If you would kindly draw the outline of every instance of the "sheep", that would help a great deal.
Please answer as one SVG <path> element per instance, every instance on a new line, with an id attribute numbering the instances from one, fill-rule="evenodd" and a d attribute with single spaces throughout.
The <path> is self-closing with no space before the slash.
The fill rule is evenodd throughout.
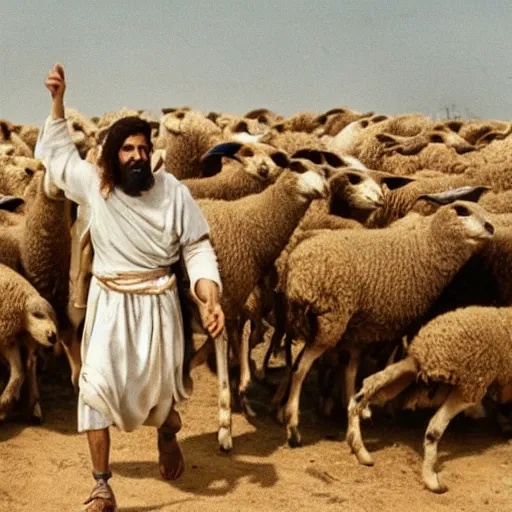
<path id="1" fill-rule="evenodd" d="M 438 494 L 448 489 L 442 484 L 434 468 L 436 464 L 438 444 L 450 421 L 458 414 L 481 400 L 488 391 L 499 403 L 509 402 L 512 398 L 512 307 L 502 308 L 471 306 L 446 313 L 434 319 L 421 329 L 409 346 L 406 358 L 365 379 L 361 390 L 351 398 L 348 410 L 349 424 L 347 434 L 347 442 L 361 464 L 372 465 L 373 461 L 362 440 L 359 422 L 359 414 L 363 407 L 374 400 L 385 401 L 397 395 L 416 380 L 428 384 L 441 384 L 443 388 L 443 403 L 428 424 L 424 441 L 424 458 L 422 472 L 423 482 L 428 489 Z"/>
<path id="2" fill-rule="evenodd" d="M 414 228 L 406 229 L 391 227 L 380 230 L 353 230 L 308 232 L 288 257 L 284 288 L 289 305 L 288 320 L 307 343 L 295 363 L 288 400 L 279 411 L 279 419 L 287 418 L 287 436 L 290 447 L 301 445 L 298 427 L 298 406 L 302 383 L 313 362 L 327 349 L 336 346 L 339 340 L 351 355 L 345 376 L 347 401 L 354 392 L 355 378 L 362 345 L 400 338 L 415 319 L 424 313 L 465 262 L 492 237 L 493 227 L 486 219 L 486 212 L 475 204 L 458 200 L 454 204 L 442 206 L 431 217 L 419 217 Z"/>
<path id="3" fill-rule="evenodd" d="M 201 198 L 198 203 L 210 227 L 210 236 L 218 259 L 219 269 L 224 288 L 221 302 L 226 318 L 226 327 L 235 353 L 240 356 L 240 346 L 237 332 L 238 320 L 247 299 L 258 283 L 268 272 L 313 199 L 327 195 L 327 181 L 310 161 L 302 161 L 301 168 L 305 165 L 309 170 L 300 174 L 292 170 L 298 163 L 290 163 L 290 170 L 286 169 L 272 186 L 260 193 L 234 201 L 206 200 Z M 239 396 L 244 404 L 244 396 L 248 382 L 241 379 L 239 387 Z M 243 366 L 247 359 L 239 356 L 242 376 L 250 372 Z M 191 364 L 192 369 L 204 355 L 201 348 Z M 208 345 L 204 344 L 205 350 L 209 350 Z"/>
<path id="4" fill-rule="evenodd" d="M 449 120 L 436 124 L 435 127 L 444 126 L 457 133 L 469 143 L 478 147 L 482 147 L 494 140 L 499 140 L 505 138 L 512 133 L 512 123 L 495 120 L 485 120 L 473 119 L 468 121 L 453 120 Z"/>
<path id="5" fill-rule="evenodd" d="M 39 129 L 40 129 L 38 125 L 26 124 L 22 124 L 20 125 L 15 125 L 14 130 L 30 149 L 33 154 L 39 133 Z"/>
<path id="6" fill-rule="evenodd" d="M 271 125 L 272 129 L 279 132 L 291 131 L 292 132 L 302 132 L 311 133 L 322 125 L 326 120 L 326 118 L 311 112 L 298 112 L 278 122 Z"/>
<path id="7" fill-rule="evenodd" d="M 393 135 L 404 136 L 414 136 L 433 127 L 433 121 L 428 117 L 421 114 L 414 113 L 390 117 L 383 115 L 377 115 L 351 122 L 334 137 L 324 136 L 322 138 L 328 145 L 329 149 L 335 152 L 357 156 L 361 145 L 372 138 L 379 133 L 387 133 Z"/>
<path id="8" fill-rule="evenodd" d="M 44 191 L 44 172 L 38 172 L 26 190 L 24 197 L 26 204 L 26 217 L 23 228 L 23 233 L 20 243 L 20 257 L 24 275 L 43 297 L 50 302 L 55 310 L 59 324 L 59 329 L 62 335 L 61 340 L 71 368 L 71 379 L 74 389 L 77 390 L 80 365 L 79 343 L 68 317 L 70 262 L 71 256 L 71 234 L 70 201 L 53 198 L 49 198 Z"/>
<path id="9" fill-rule="evenodd" d="M 28 157 L 15 156 L 13 157 L 0 157 L 0 194 L 9 195 L 16 195 L 21 196 L 30 182 L 35 172 L 44 169 L 44 165 L 40 160 Z"/>
<path id="10" fill-rule="evenodd" d="M 315 150 L 325 150 L 327 149 L 326 145 L 322 142 L 318 136 L 309 133 L 288 131 L 282 132 L 272 130 L 260 138 L 260 142 L 269 144 L 286 152 L 291 155 L 304 148 Z"/>
<path id="11" fill-rule="evenodd" d="M 213 122 L 197 112 L 183 109 L 178 109 L 163 116 L 160 121 L 159 135 L 155 144 L 156 148 L 165 149 L 166 154 L 165 161 L 165 168 L 179 180 L 198 177 L 202 176 L 201 158 L 208 150 L 224 141 L 221 129 Z"/>
<path id="12" fill-rule="evenodd" d="M 33 157 L 33 152 L 20 136 L 16 133 L 14 125 L 10 122 L 4 119 L 0 119 L 0 146 L 10 146 L 13 150 L 6 153 L 12 156 L 18 156 Z"/>
<path id="13" fill-rule="evenodd" d="M 370 111 L 365 113 L 361 113 L 352 109 L 345 107 L 341 108 L 335 108 L 325 112 L 319 119 L 321 123 L 325 117 L 323 124 L 313 132 L 319 136 L 327 135 L 333 137 L 335 136 L 350 123 L 366 118 L 374 117 L 374 112 Z"/>
<path id="14" fill-rule="evenodd" d="M 204 155 L 202 159 L 205 174 L 214 173 L 221 164 L 221 157 L 229 153 L 231 160 L 223 165 L 221 172 L 210 177 L 186 179 L 180 182 L 188 187 L 193 197 L 197 199 L 202 198 L 233 200 L 252 194 L 260 192 L 276 180 L 289 163 L 289 159 L 285 153 L 265 144 L 249 144 L 243 145 L 236 143 L 227 143 L 213 148 Z"/>
<path id="15" fill-rule="evenodd" d="M 257 119 L 261 123 L 269 126 L 284 119 L 281 115 L 268 109 L 264 108 L 260 108 L 258 109 L 254 109 L 244 114 L 243 117 L 247 119 Z"/>
<path id="16" fill-rule="evenodd" d="M 20 350 L 21 338 L 26 332 L 29 336 L 24 339 L 28 349 L 27 364 L 29 372 L 29 410 L 34 420 L 38 421 L 42 419 L 36 373 L 36 343 L 50 348 L 57 342 L 57 329 L 55 312 L 52 307 L 25 278 L 7 266 L 0 264 L 0 288 L 5 299 L 0 308 L 0 354 L 7 362 L 10 368 L 10 375 L 9 380 L 0 397 L 0 419 L 5 419 L 7 413 L 13 404 L 19 397 L 24 378 L 24 374 Z"/>

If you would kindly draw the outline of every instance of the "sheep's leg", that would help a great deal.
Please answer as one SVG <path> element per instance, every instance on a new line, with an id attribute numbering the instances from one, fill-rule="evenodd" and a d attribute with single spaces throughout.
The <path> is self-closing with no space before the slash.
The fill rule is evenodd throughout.
<path id="1" fill-rule="evenodd" d="M 29 390 L 28 401 L 28 410 L 32 421 L 41 424 L 43 421 L 43 416 L 40 401 L 40 396 L 37 379 L 37 348 L 34 341 L 30 340 L 27 344 L 27 353 L 26 364 Z"/>
<path id="2" fill-rule="evenodd" d="M 297 447 L 301 445 L 300 433 L 298 428 L 299 418 L 299 406 L 301 390 L 303 382 L 315 360 L 323 354 L 327 347 L 320 345 L 311 345 L 304 348 L 302 353 L 299 357 L 297 366 L 292 373 L 291 378 L 290 389 L 288 399 L 284 408 L 280 410 L 280 415 L 286 419 L 287 423 L 287 436 L 289 447 Z"/>
<path id="3" fill-rule="evenodd" d="M 219 395 L 219 421 L 218 440 L 221 450 L 228 451 L 232 450 L 231 413 L 231 400 L 228 367 L 228 342 L 226 330 L 215 338 L 215 352 L 216 356 L 217 372 Z"/>
<path id="4" fill-rule="evenodd" d="M 454 388 L 451 392 L 447 399 L 434 415 L 430 421 L 427 428 L 424 441 L 424 457 L 422 471 L 422 478 L 427 488 L 432 491 L 438 493 L 444 493 L 448 488 L 440 482 L 438 473 L 434 469 L 437 459 L 437 451 L 439 442 L 450 421 L 458 414 L 475 403 L 469 403 L 464 401 L 458 388 Z"/>
<path id="5" fill-rule="evenodd" d="M 351 397 L 354 396 L 356 388 L 356 380 L 361 358 L 361 350 L 356 348 L 352 348 L 348 350 L 349 354 L 349 358 L 348 363 L 345 369 L 345 393 L 344 407 L 347 408 L 350 402 Z M 362 411 L 363 418 L 367 419 L 371 417 L 371 411 L 368 406 Z"/>
<path id="6" fill-rule="evenodd" d="M 363 442 L 360 427 L 360 418 L 368 404 L 372 401 L 378 400 L 381 403 L 391 399 L 396 396 L 408 386 L 414 379 L 417 373 L 417 364 L 412 358 L 408 358 L 397 363 L 390 365 L 383 370 L 372 375 L 364 379 L 361 390 L 351 398 L 348 408 L 348 422 L 346 439 L 351 450 L 356 456 L 360 464 L 371 466 L 374 463 Z"/>
<path id="7" fill-rule="evenodd" d="M 250 340 L 249 336 L 245 336 L 242 329 L 242 333 L 240 330 L 236 330 L 236 336 L 240 341 L 241 339 L 239 357 L 240 373 L 240 379 L 238 389 L 239 400 L 243 411 L 247 416 L 256 416 L 255 411 L 251 408 L 248 400 L 246 394 L 251 381 L 250 354 Z"/>
<path id="8" fill-rule="evenodd" d="M 9 380 L 0 398 L 0 420 L 5 419 L 6 414 L 15 401 L 19 399 L 21 389 L 24 379 L 24 374 L 19 346 L 15 343 L 3 347 L 2 354 L 6 360 L 10 368 L 10 375 Z"/>
<path id="9" fill-rule="evenodd" d="M 282 293 L 276 293 L 275 296 L 274 306 L 275 326 L 270 343 L 270 344 L 265 356 L 263 366 L 263 377 L 267 375 L 269 363 L 272 356 L 276 357 L 279 352 L 282 340 L 286 332 L 286 313 L 285 298 Z"/>

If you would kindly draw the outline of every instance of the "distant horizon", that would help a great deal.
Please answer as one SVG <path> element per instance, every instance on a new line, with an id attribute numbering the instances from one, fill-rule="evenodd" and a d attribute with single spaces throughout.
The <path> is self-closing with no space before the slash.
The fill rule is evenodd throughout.
<path id="1" fill-rule="evenodd" d="M 161 108 L 188 106 L 205 112 L 212 111 L 241 115 L 255 108 L 268 108 L 285 116 L 303 111 L 322 112 L 340 106 L 390 115 L 418 112 L 437 118 L 446 118 L 446 107 L 463 118 L 512 119 L 512 71 L 509 66 L 512 44 L 509 34 L 512 23 L 512 3 L 501 0 L 486 4 L 473 0 L 431 1 L 427 4 L 414 0 L 324 0 L 316 3 L 304 0 L 263 0 L 245 5 L 233 0 L 201 1 L 185 4 L 170 0 L 155 0 L 143 6 L 133 0 L 88 5 L 75 0 L 60 5 L 54 0 L 39 0 L 38 4 L 11 0 L 0 0 L 2 11 L 0 22 L 0 117 L 17 124 L 42 124 L 50 111 L 51 98 L 44 86 L 44 76 L 56 61 L 64 64 L 67 82 L 66 104 L 91 117 L 126 107 L 147 110 L 159 118 Z"/>

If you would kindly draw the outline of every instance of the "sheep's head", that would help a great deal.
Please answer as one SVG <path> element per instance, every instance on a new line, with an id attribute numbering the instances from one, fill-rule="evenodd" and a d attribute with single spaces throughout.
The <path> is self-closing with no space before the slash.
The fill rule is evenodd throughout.
<path id="1" fill-rule="evenodd" d="M 167 109 L 160 121 L 159 137 L 164 137 L 169 134 L 178 135 L 195 127 L 204 127 L 216 132 L 220 133 L 219 127 L 211 120 L 203 116 L 200 112 L 192 110 L 187 107 L 171 110 Z"/>
<path id="2" fill-rule="evenodd" d="M 458 234 L 462 238 L 470 245 L 478 245 L 494 236 L 494 227 L 489 221 L 489 214 L 482 207 L 475 203 L 469 201 L 459 200 L 443 204 L 433 216 L 433 222 L 442 230 L 448 230 L 448 237 L 454 237 Z M 449 200 L 450 194 L 446 193 L 443 194 L 433 194 L 420 197 L 422 198 L 439 203 L 439 197 L 445 196 L 445 200 Z"/>
<path id="3" fill-rule="evenodd" d="M 263 144 L 244 144 L 241 148 L 238 154 L 242 163 L 244 166 L 244 170 L 256 178 L 266 182 L 274 182 L 277 178 L 289 164 L 288 156 L 283 152 L 275 149 L 274 147 Z"/>
<path id="4" fill-rule="evenodd" d="M 334 136 L 338 134 L 343 129 L 352 122 L 365 118 L 370 118 L 375 114 L 371 110 L 370 112 L 362 113 L 346 107 L 341 108 L 335 108 L 326 112 L 317 118 L 320 125 L 312 132 L 319 136 L 327 135 Z"/>
<path id="5" fill-rule="evenodd" d="M 53 308 L 48 301 L 44 299 L 39 295 L 32 295 L 27 300 L 25 304 L 25 329 L 34 339 L 37 342 L 44 346 L 54 346 L 58 339 L 58 333 L 56 316 Z"/>
<path id="6" fill-rule="evenodd" d="M 294 172 L 298 191 L 305 199 L 316 199 L 329 197 L 329 185 L 328 180 L 332 175 L 333 169 L 328 166 L 323 166 L 317 165 L 306 159 L 292 159 L 289 164 L 289 169 Z"/>
<path id="7" fill-rule="evenodd" d="M 255 119 L 261 124 L 269 126 L 282 120 L 284 117 L 276 113 L 265 108 L 258 109 L 254 109 L 246 113 L 243 117 L 247 119 Z"/>
<path id="8" fill-rule="evenodd" d="M 348 124 L 332 138 L 332 144 L 337 152 L 350 154 L 359 144 L 366 134 L 366 129 L 375 124 L 379 123 L 388 119 L 384 114 L 360 119 Z"/>
<path id="9" fill-rule="evenodd" d="M 381 187 L 367 172 L 349 168 L 336 171 L 333 177 L 329 179 L 330 193 L 330 213 L 341 216 L 345 216 L 347 210 L 361 210 L 366 211 L 375 209 L 383 204 L 384 197 L 383 192 Z"/>

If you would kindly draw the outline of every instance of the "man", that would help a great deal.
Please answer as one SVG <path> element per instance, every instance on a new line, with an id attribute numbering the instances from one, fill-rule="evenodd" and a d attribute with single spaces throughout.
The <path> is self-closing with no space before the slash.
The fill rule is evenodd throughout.
<path id="1" fill-rule="evenodd" d="M 170 480 L 178 478 L 184 470 L 184 461 L 176 436 L 181 427 L 181 420 L 173 405 L 187 397 L 183 382 L 184 341 L 182 320 L 175 277 L 168 269 L 182 255 L 190 280 L 191 294 L 201 308 L 203 323 L 214 338 L 224 329 L 224 316 L 219 304 L 221 285 L 216 258 L 208 237 L 208 224 L 186 188 L 163 169 L 153 172 L 150 165 L 152 150 L 149 123 L 135 117 L 121 119 L 111 126 L 104 142 L 97 167 L 81 159 L 69 135 L 64 114 L 65 77 L 63 67 L 57 63 L 46 77 L 45 84 L 53 96 L 52 113 L 45 123 L 38 140 L 37 153 L 46 165 L 45 190 L 50 197 L 60 190 L 88 214 L 90 234 L 94 255 L 81 352 L 82 368 L 79 381 L 78 430 L 87 434 L 96 484 L 85 505 L 85 510 L 116 510 L 115 496 L 107 482 L 111 475 L 109 467 L 109 426 L 114 424 L 125 431 L 130 431 L 143 424 L 157 426 L 158 432 L 159 469 L 163 477 Z"/>

